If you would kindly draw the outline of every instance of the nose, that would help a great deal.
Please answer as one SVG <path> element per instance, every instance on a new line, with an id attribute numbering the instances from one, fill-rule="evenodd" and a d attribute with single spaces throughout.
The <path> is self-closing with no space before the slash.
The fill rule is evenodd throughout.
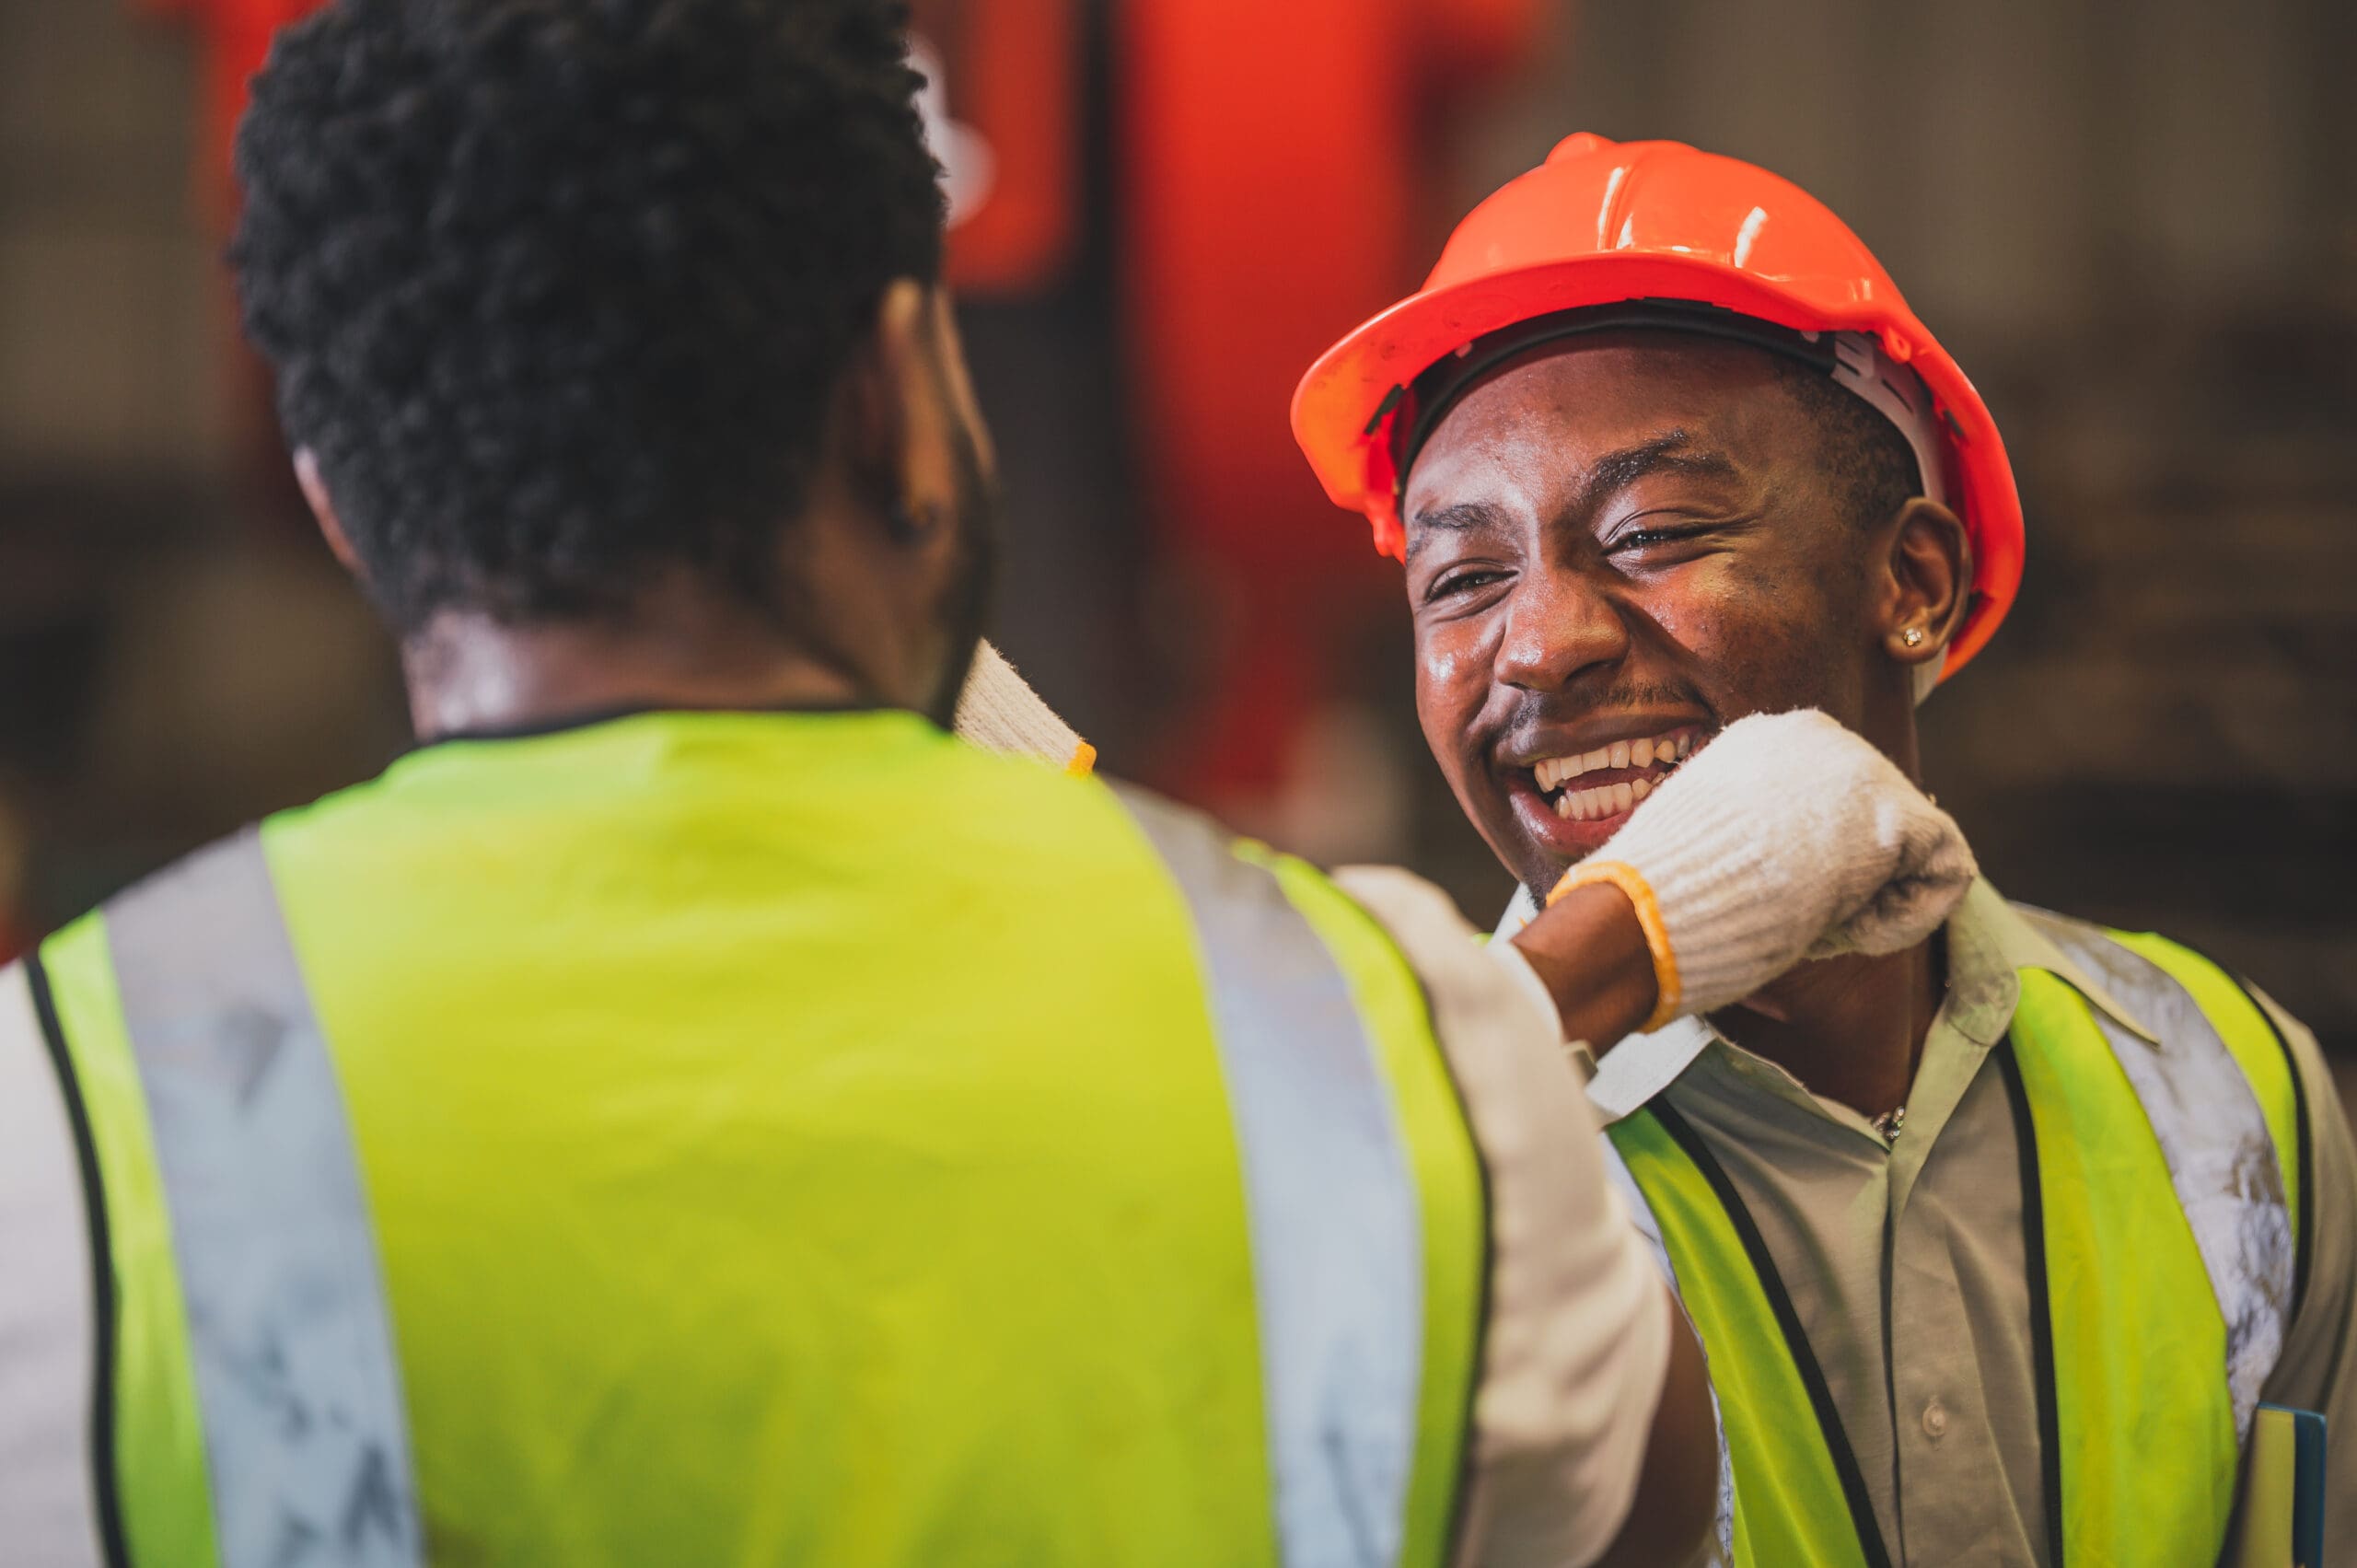
<path id="1" fill-rule="evenodd" d="M 1575 570 L 1559 569 L 1526 575 L 1515 587 L 1495 661 L 1495 679 L 1501 684 L 1534 691 L 1559 691 L 1587 669 L 1617 664 L 1628 651 L 1631 637 L 1626 623 L 1608 596 Z"/>

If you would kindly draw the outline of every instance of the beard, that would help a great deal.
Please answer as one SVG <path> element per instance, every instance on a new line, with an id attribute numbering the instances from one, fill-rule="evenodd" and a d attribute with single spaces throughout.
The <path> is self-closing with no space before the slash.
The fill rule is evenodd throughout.
<path id="1" fill-rule="evenodd" d="M 957 483 L 957 556 L 936 615 L 946 652 L 941 679 L 926 712 L 943 728 L 953 727 L 958 703 L 979 651 L 994 587 L 1002 505 L 998 490 L 983 471 L 975 437 L 961 427 L 956 439 Z"/>

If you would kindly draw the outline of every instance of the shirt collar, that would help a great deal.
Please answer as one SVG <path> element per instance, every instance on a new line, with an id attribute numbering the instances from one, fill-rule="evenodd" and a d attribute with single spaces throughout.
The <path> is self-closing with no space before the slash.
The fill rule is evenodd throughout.
<path id="1" fill-rule="evenodd" d="M 2019 995 L 2014 972 L 2027 967 L 2053 973 L 2128 1030 L 2155 1044 L 2158 1038 L 1986 881 L 1977 880 L 1946 923 L 1949 954 L 1948 993 L 1943 1008 L 1958 1030 L 1983 1046 L 1993 1044 L 2009 1025 Z M 1701 1017 L 1679 1017 L 1652 1033 L 1627 1037 L 1597 1062 L 1587 1093 L 1601 1120 L 1608 1124 L 1631 1114 L 1670 1086 L 1719 1038 Z M 1535 919 L 1538 908 L 1527 888 L 1518 888 L 1495 932 L 1496 939 L 1511 938 Z"/>
<path id="2" fill-rule="evenodd" d="M 2014 970 L 2038 969 L 2057 976 L 2125 1029 L 2156 1047 L 2161 1039 L 2145 1022 L 2118 1001 L 2084 967 L 2067 955 L 2023 909 L 2005 900 L 1984 878 L 1975 882 L 1953 920 L 1970 917 L 1984 938 L 1994 942 L 2005 963 Z"/>

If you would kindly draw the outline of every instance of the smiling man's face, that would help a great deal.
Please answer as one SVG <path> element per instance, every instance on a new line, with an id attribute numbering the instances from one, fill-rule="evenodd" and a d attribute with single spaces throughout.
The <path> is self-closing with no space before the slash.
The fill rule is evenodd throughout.
<path id="1" fill-rule="evenodd" d="M 1603 334 L 1507 366 L 1462 398 L 1416 456 L 1404 499 L 1420 723 L 1462 806 L 1505 865 L 1538 894 L 1612 834 L 1648 791 L 1723 726 L 1750 713 L 1818 707 L 1912 766 L 1912 724 L 1904 672 L 1885 649 L 1906 593 L 1888 567 L 1900 517 L 1862 527 L 1852 514 L 1820 424 L 1764 352 L 1701 339 L 1636 332 Z"/>

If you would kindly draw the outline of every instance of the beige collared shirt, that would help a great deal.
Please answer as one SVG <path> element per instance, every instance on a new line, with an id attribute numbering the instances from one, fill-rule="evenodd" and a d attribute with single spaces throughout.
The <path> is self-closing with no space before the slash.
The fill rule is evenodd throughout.
<path id="1" fill-rule="evenodd" d="M 2020 967 L 2058 973 L 2129 1030 L 2152 1035 L 1983 882 L 1975 887 L 1945 927 L 1948 992 L 1928 1034 L 1899 1135 L 1888 1144 L 1857 1111 L 1815 1096 L 1792 1074 L 1690 1019 L 1624 1041 L 1602 1059 L 1589 1094 L 1607 1123 L 1664 1094 L 1710 1145 L 1750 1212 L 1788 1290 L 1864 1474 L 1885 1539 L 1896 1562 L 2046 1563 L 2045 1510 L 2016 1138 L 2001 1073 L 1988 1060 L 2015 1012 Z M 2313 1134 L 2314 1248 L 2308 1293 L 2262 1398 L 2327 1413 L 2332 1434 L 2327 1540 L 2336 1561 L 2357 1562 L 2357 1153 L 2329 1074 L 2309 1032 L 2268 1002 L 2298 1062 Z"/>

